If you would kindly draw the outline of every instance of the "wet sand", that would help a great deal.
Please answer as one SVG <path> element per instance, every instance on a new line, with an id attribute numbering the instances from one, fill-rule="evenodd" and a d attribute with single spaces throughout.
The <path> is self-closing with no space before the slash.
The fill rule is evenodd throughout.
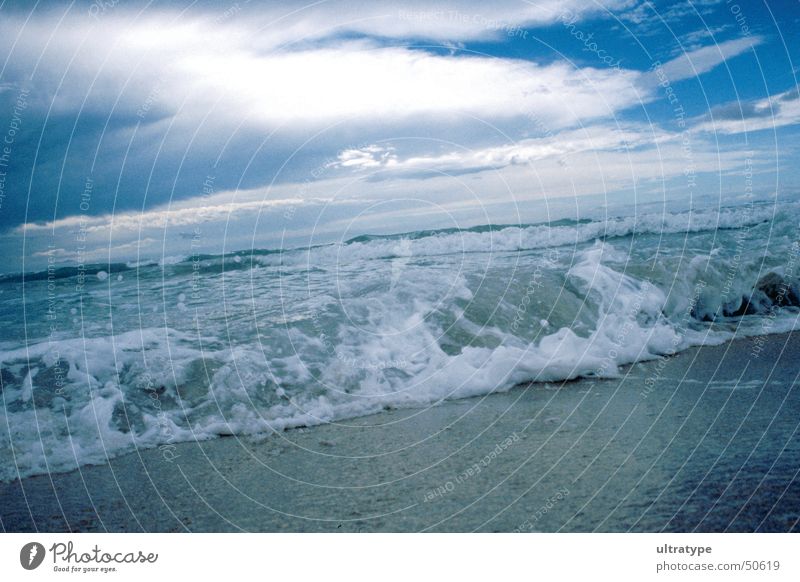
<path id="1" fill-rule="evenodd" d="M 797 531 L 800 514 L 800 333 L 769 336 L 757 356 L 753 339 L 738 340 L 721 346 L 691 349 L 672 358 L 630 366 L 619 379 L 522 386 L 508 393 L 447 403 L 423 410 L 397 410 L 332 425 L 290 431 L 258 439 L 229 437 L 155 450 L 141 451 L 69 473 L 35 477 L 0 485 L 0 524 L 5 531 L 736 531 Z"/>

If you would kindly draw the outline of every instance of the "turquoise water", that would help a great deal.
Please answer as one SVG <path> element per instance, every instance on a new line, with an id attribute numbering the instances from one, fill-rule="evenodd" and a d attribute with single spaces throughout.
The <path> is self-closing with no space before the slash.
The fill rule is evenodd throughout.
<path id="1" fill-rule="evenodd" d="M 71 469 L 140 447 L 233 434 L 255 434 L 361 416 L 389 408 L 427 406 L 442 401 L 507 390 L 520 382 L 615 376 L 620 365 L 673 353 L 694 345 L 723 343 L 737 335 L 759 336 L 795 328 L 800 294 L 797 204 L 786 203 L 518 226 L 487 226 L 464 230 L 428 231 L 386 236 L 362 236 L 340 244 L 305 249 L 244 251 L 223 256 L 196 255 L 142 263 L 69 267 L 0 278 L 1 363 L 3 407 L 0 420 L 0 479 Z"/>

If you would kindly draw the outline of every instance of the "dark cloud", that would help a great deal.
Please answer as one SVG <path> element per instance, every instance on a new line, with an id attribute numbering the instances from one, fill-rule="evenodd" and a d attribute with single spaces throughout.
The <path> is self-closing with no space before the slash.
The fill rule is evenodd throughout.
<path id="1" fill-rule="evenodd" d="M 768 117 L 776 113 L 775 108 L 771 109 L 767 107 L 759 107 L 756 103 L 747 101 L 729 103 L 712 108 L 709 116 L 718 120 L 738 120 L 756 118 Z"/>

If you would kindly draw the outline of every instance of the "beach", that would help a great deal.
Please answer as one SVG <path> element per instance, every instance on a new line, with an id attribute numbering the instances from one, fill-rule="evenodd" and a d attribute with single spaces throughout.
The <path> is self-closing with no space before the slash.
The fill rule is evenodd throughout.
<path id="1" fill-rule="evenodd" d="M 164 445 L 113 458 L 108 464 L 85 466 L 71 472 L 35 476 L 0 485 L 0 522 L 4 531 L 64 531 L 161 532 L 210 531 L 317 532 L 446 531 L 516 532 L 797 531 L 800 508 L 799 372 L 800 334 L 791 333 L 736 340 L 717 346 L 705 346 L 623 368 L 619 378 L 522 385 L 505 393 L 447 402 L 423 409 L 396 409 L 329 425 L 289 430 L 262 437 L 229 437 Z"/>

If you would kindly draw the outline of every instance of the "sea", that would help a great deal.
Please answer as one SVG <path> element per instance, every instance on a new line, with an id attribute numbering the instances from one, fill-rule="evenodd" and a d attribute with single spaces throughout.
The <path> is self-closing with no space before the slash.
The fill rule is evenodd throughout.
<path id="1" fill-rule="evenodd" d="M 623 365 L 672 356 L 692 346 L 721 344 L 736 337 L 752 338 L 752 357 L 758 357 L 759 338 L 796 329 L 800 307 L 800 204 L 774 201 L 688 211 L 656 211 L 637 215 L 362 236 L 338 243 L 305 248 L 245 250 L 218 255 L 201 254 L 124 263 L 55 266 L 40 272 L 0 276 L 0 481 L 70 470 L 139 449 L 230 435 L 267 436 L 277 431 L 338 422 L 391 409 L 434 406 L 448 400 L 482 396 L 532 382 L 558 382 L 582 377 L 615 378 Z"/>

